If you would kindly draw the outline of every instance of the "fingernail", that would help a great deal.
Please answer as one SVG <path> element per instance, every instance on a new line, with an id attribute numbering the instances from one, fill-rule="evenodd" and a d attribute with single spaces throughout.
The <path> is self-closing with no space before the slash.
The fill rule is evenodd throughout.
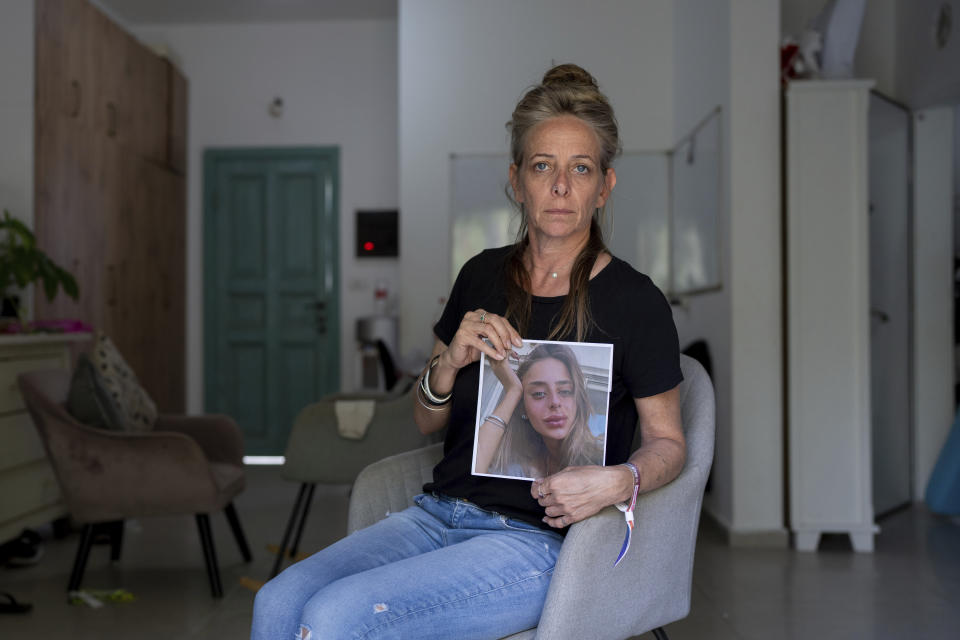
<path id="1" fill-rule="evenodd" d="M 514 344 L 518 347 L 522 347 L 523 345 L 522 340 L 519 338 L 515 338 L 514 340 Z"/>
<path id="2" fill-rule="evenodd" d="M 502 354 L 498 353 L 494 356 L 498 361 L 504 359 L 504 355 Z"/>

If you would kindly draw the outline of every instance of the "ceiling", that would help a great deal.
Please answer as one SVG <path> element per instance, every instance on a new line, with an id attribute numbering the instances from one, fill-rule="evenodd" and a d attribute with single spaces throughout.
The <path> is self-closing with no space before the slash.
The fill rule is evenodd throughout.
<path id="1" fill-rule="evenodd" d="M 128 24 L 183 24 L 206 23 L 283 22 L 354 19 L 391 19 L 397 16 L 397 0 L 162 0 L 96 0 L 99 4 L 118 19 Z"/>

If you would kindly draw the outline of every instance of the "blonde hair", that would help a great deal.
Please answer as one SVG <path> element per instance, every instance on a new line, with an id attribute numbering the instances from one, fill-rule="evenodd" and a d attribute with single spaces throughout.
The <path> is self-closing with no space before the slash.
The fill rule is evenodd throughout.
<path id="1" fill-rule="evenodd" d="M 573 382 L 575 402 L 577 409 L 569 432 L 562 442 L 558 469 L 578 465 L 603 465 L 603 440 L 593 435 L 589 428 L 589 418 L 592 412 L 592 408 L 584 376 L 574 353 L 569 347 L 559 344 L 540 344 L 524 357 L 516 373 L 522 383 L 532 365 L 545 359 L 556 359 L 565 366 Z M 513 465 L 520 465 L 526 478 L 548 473 L 547 469 L 538 467 L 538 462 L 548 460 L 548 452 L 541 435 L 536 432 L 528 421 L 517 416 L 522 413 L 524 405 L 520 403 L 510 418 L 508 426 L 490 467 L 491 474 L 517 475 L 510 472 Z"/>
<path id="2" fill-rule="evenodd" d="M 530 132 L 538 125 L 561 115 L 573 115 L 589 125 L 597 136 L 600 148 L 600 179 L 604 178 L 614 159 L 621 149 L 618 126 L 612 107 L 591 74 L 576 64 L 562 64 L 547 71 L 540 84 L 530 88 L 516 106 L 507 127 L 511 136 L 511 160 L 519 168 L 523 166 L 525 146 Z M 576 341 L 583 341 L 592 322 L 589 306 L 588 285 L 591 271 L 598 256 L 606 250 L 602 235 L 603 210 L 598 209 L 591 222 L 590 239 L 575 261 L 570 277 L 570 287 L 556 324 L 546 339 L 559 339 L 572 335 Z M 523 261 L 524 252 L 529 242 L 526 217 L 522 214 L 517 239 L 506 263 L 507 317 L 524 335 L 532 312 L 529 275 Z"/>

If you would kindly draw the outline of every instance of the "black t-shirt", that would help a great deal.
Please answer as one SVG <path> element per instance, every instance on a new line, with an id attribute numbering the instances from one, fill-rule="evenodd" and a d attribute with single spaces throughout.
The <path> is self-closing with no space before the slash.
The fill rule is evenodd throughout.
<path id="1" fill-rule="evenodd" d="M 606 458 L 606 465 L 620 464 L 629 458 L 638 417 L 634 399 L 655 395 L 671 389 L 682 381 L 677 334 L 668 302 L 651 280 L 615 256 L 589 283 L 589 302 L 594 323 L 583 342 L 614 344 L 613 370 L 609 407 Z M 468 500 L 483 508 L 548 529 L 542 520 L 545 510 L 530 496 L 530 481 L 471 475 L 471 469 L 479 378 L 479 361 L 459 371 L 454 383 L 450 418 L 444 445 L 444 457 L 433 470 L 433 482 L 424 485 L 424 492 L 436 492 Z M 448 346 L 466 313 L 480 308 L 502 316 L 506 310 L 504 265 L 511 246 L 484 251 L 467 262 L 458 276 L 441 318 L 434 327 L 434 334 Z M 530 322 L 524 339 L 543 340 L 547 338 L 565 297 L 533 297 Z"/>

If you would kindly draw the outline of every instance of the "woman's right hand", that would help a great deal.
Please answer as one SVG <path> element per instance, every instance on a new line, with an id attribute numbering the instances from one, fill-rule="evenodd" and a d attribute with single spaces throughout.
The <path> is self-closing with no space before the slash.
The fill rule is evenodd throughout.
<path id="1" fill-rule="evenodd" d="M 480 352 L 484 353 L 494 361 L 504 361 L 512 347 L 521 347 L 523 343 L 519 334 L 509 322 L 501 316 L 479 309 L 465 313 L 462 321 L 444 354 L 446 364 L 457 370 L 480 359 Z"/>

